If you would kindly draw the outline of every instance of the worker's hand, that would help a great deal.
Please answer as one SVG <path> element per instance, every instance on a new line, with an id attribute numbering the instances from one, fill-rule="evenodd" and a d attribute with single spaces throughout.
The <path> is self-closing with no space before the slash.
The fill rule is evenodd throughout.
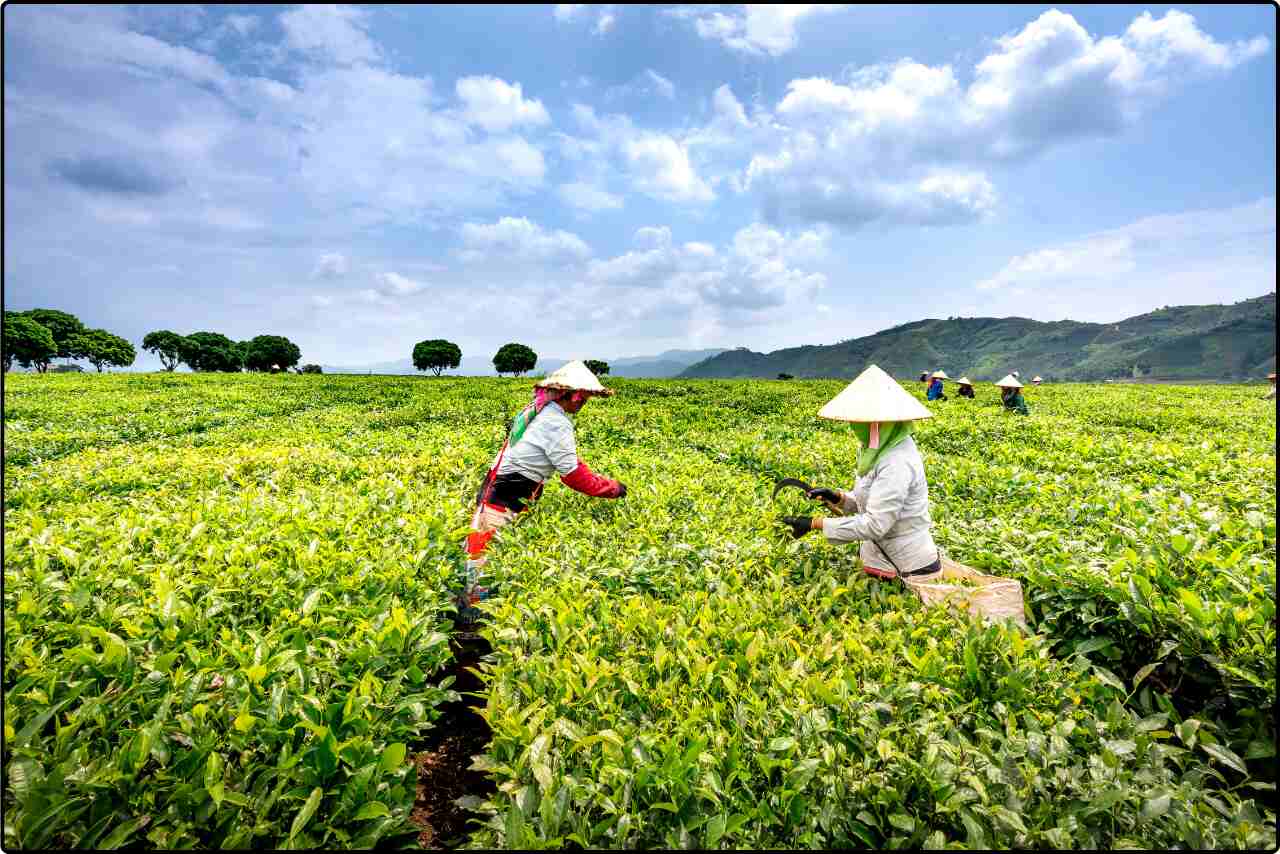
<path id="1" fill-rule="evenodd" d="M 617 484 L 617 491 L 616 498 L 624 498 L 627 494 L 627 489 L 625 485 L 619 481 Z"/>
<path id="2" fill-rule="evenodd" d="M 827 488 L 816 488 L 807 493 L 809 499 L 822 500 L 833 507 L 838 508 L 842 505 L 843 500 L 843 496 L 839 491 Z"/>
<path id="3" fill-rule="evenodd" d="M 813 530 L 811 517 L 791 516 L 787 516 L 780 520 L 783 525 L 789 527 L 793 538 L 798 539 Z"/>

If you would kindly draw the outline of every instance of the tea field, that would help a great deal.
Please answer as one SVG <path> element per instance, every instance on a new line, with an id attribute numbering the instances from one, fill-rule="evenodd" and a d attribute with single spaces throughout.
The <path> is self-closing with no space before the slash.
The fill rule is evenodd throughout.
<path id="1" fill-rule="evenodd" d="M 1276 848 L 1276 409 L 1255 386 L 1050 386 L 1026 389 L 1030 417 L 1003 413 L 990 385 L 974 400 L 937 401 L 916 434 L 929 477 L 935 540 L 952 559 L 1023 582 L 1030 630 L 978 624 L 863 574 L 854 548 L 782 535 L 776 517 L 815 509 L 796 491 L 769 498 L 775 476 L 851 488 L 856 444 L 848 427 L 814 415 L 846 383 L 606 379 L 618 395 L 589 403 L 577 419 L 579 451 L 594 469 L 628 484 L 626 499 L 594 501 L 552 482 L 533 512 L 495 538 L 489 568 L 501 595 L 487 603 L 490 652 L 477 667 L 487 746 L 475 762 L 489 784 L 465 796 L 473 847 Z M 511 415 L 530 398 L 529 379 L 258 375 L 5 375 L 4 410 L 4 847 L 275 848 L 416 845 L 417 756 L 442 736 L 458 699 L 448 591 L 460 577 L 470 501 Z"/>

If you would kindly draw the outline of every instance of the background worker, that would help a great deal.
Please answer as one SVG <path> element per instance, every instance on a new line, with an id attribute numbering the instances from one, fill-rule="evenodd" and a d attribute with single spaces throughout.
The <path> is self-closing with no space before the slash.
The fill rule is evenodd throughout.
<path id="1" fill-rule="evenodd" d="M 1270 383 L 1270 388 L 1263 399 L 1266 400 L 1271 400 L 1276 399 L 1276 373 L 1272 372 L 1267 377 Z"/>
<path id="2" fill-rule="evenodd" d="M 1002 404 L 1006 410 L 1014 411 L 1022 415 L 1029 415 L 1029 410 L 1021 393 L 1022 384 L 1012 374 L 995 383 L 1001 390 L 1001 398 Z"/>
<path id="3" fill-rule="evenodd" d="M 809 497 L 825 501 L 834 511 L 852 514 L 839 517 L 784 517 L 781 521 L 796 539 L 818 529 L 832 544 L 860 541 L 863 571 L 881 578 L 926 576 L 941 571 L 940 555 L 932 538 L 928 502 L 928 487 L 922 459 L 912 436 L 912 421 L 933 417 L 931 412 L 874 364 L 819 411 L 819 417 L 851 422 L 860 444 L 857 454 L 855 487 L 849 492 L 823 488 L 811 490 Z"/>
<path id="4" fill-rule="evenodd" d="M 480 585 L 480 569 L 486 561 L 484 553 L 495 532 L 513 520 L 541 495 L 544 482 L 556 472 L 567 487 L 590 496 L 613 499 L 626 496 L 626 487 L 620 482 L 595 474 L 578 455 L 573 424 L 568 416 L 578 412 L 590 397 L 613 395 L 579 359 L 566 364 L 536 384 L 534 399 L 514 420 L 505 442 L 479 491 L 467 541 L 467 583 L 457 601 L 461 622 L 474 622 L 476 601 L 487 597 L 488 590 Z"/>
<path id="5" fill-rule="evenodd" d="M 944 392 L 943 381 L 950 378 L 942 370 L 938 370 L 931 375 L 931 381 L 928 389 L 926 395 L 927 400 L 931 401 L 940 399 L 947 400 Z"/>
<path id="6" fill-rule="evenodd" d="M 957 382 L 959 396 L 970 399 L 975 399 L 975 394 L 974 389 L 971 381 L 966 377 L 961 377 Z"/>

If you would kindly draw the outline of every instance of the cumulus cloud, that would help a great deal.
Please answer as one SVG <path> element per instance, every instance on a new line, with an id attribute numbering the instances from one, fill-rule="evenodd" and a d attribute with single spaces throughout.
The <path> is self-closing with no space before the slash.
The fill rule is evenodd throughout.
<path id="1" fill-rule="evenodd" d="M 653 69 L 646 69 L 627 83 L 622 85 L 611 87 L 605 92 L 604 97 L 606 101 L 615 101 L 627 98 L 640 97 L 659 97 L 669 100 L 675 99 L 676 87 L 673 82 Z"/>
<path id="2" fill-rule="evenodd" d="M 548 230 L 524 217 L 503 217 L 493 223 L 464 223 L 459 233 L 465 248 L 461 254 L 462 260 L 473 261 L 489 259 L 504 260 L 572 261 L 585 259 L 592 254 L 586 243 L 577 235 L 561 230 Z"/>
<path id="3" fill-rule="evenodd" d="M 504 131 L 516 125 L 547 125 L 551 119 L 540 100 L 534 99 L 525 99 L 519 83 L 511 84 L 496 77 L 484 76 L 461 77 L 455 84 L 456 93 L 464 106 L 464 115 L 467 121 L 490 131 Z"/>
<path id="4" fill-rule="evenodd" d="M 622 150 L 630 168 L 634 185 L 638 190 L 654 197 L 673 202 L 704 202 L 714 200 L 714 192 L 698 175 L 690 162 L 687 150 L 670 135 L 647 132 L 625 140 L 622 144 Z"/>
<path id="5" fill-rule="evenodd" d="M 1100 232 L 1075 240 L 1014 256 L 995 274 L 977 283 L 977 290 L 990 291 L 1012 288 L 1027 290 L 1105 284 L 1132 284 L 1135 277 L 1154 278 L 1173 271 L 1212 270 L 1215 263 L 1222 263 L 1223 270 L 1236 263 L 1264 273 L 1246 286 L 1249 292 L 1265 287 L 1268 264 L 1274 278 L 1274 245 L 1276 229 L 1276 203 L 1272 196 L 1247 205 L 1148 217 L 1116 229 Z M 1223 277 L 1220 271 L 1209 274 L 1215 282 Z"/>
<path id="6" fill-rule="evenodd" d="M 716 196 L 710 185 L 699 175 L 690 158 L 687 146 L 670 134 L 637 128 L 628 116 L 615 114 L 599 117 L 591 107 L 576 103 L 572 108 L 576 121 L 587 134 L 586 139 L 561 135 L 561 149 L 569 159 L 589 161 L 596 170 L 605 170 L 610 162 L 614 162 L 627 178 L 633 189 L 660 200 L 679 203 L 700 203 L 712 201 Z"/>
<path id="7" fill-rule="evenodd" d="M 320 256 L 312 272 L 312 276 L 318 278 L 332 279 L 344 277 L 349 272 L 349 264 L 347 259 L 342 253 L 325 253 Z"/>
<path id="8" fill-rule="evenodd" d="M 671 10 L 666 14 L 690 21 L 703 39 L 720 42 L 730 49 L 750 55 L 778 57 L 794 49 L 798 43 L 796 32 L 797 24 L 807 18 L 844 9 L 844 4 L 747 4 L 725 12 L 716 8 L 684 7 Z"/>
<path id="9" fill-rule="evenodd" d="M 595 22 L 593 29 L 596 35 L 604 35 L 613 29 L 617 20 L 617 4 L 555 4 L 553 14 L 558 22 L 567 23 L 584 16 L 587 12 L 595 14 Z"/>
<path id="10" fill-rule="evenodd" d="M 588 4 L 555 4 L 553 14 L 558 21 L 565 22 L 573 20 L 580 12 L 588 7 Z"/>
<path id="11" fill-rule="evenodd" d="M 756 125 L 770 143 L 751 157 L 742 185 L 759 192 L 767 219 L 833 223 L 852 228 L 872 222 L 942 225 L 977 221 L 992 211 L 998 196 L 985 170 L 994 163 L 1031 158 L 1070 140 L 1116 134 L 1136 120 L 1155 100 L 1191 74 L 1229 69 L 1269 49 L 1266 38 L 1225 45 L 1200 31 L 1191 16 L 1174 10 L 1157 19 L 1144 12 L 1122 35 L 1094 38 L 1070 15 L 1051 9 L 1017 32 L 997 39 L 994 49 L 974 66 L 971 82 L 966 87 L 951 66 L 927 66 L 908 59 L 854 70 L 843 83 L 820 77 L 792 80 L 772 116 Z M 747 121 L 734 107 L 727 92 L 717 92 L 717 120 L 722 124 Z M 716 145 L 717 136 L 707 133 L 698 141 Z"/>
<path id="12" fill-rule="evenodd" d="M 639 228 L 634 237 L 635 249 L 613 258 L 592 261 L 588 266 L 588 281 L 613 288 L 659 292 L 674 304 L 692 308 L 691 296 L 724 320 L 734 323 L 759 322 L 757 313 L 797 299 L 809 298 L 826 284 L 825 274 L 805 271 L 796 266 L 799 262 L 819 260 L 825 250 L 826 234 L 813 230 L 797 234 L 783 233 L 758 223 L 739 230 L 723 252 L 704 242 L 676 243 L 668 226 Z"/>
<path id="13" fill-rule="evenodd" d="M 286 46 L 301 53 L 345 65 L 379 60 L 381 56 L 380 50 L 367 33 L 367 13 L 358 7 L 324 4 L 311 4 L 297 7 L 281 14 L 278 20 L 284 32 Z"/>
<path id="14" fill-rule="evenodd" d="M 591 184 L 580 182 L 574 182 L 558 187 L 558 194 L 563 202 L 571 207 L 581 211 L 596 212 L 606 210 L 615 210 L 623 207 L 623 198 Z"/>
<path id="15" fill-rule="evenodd" d="M 407 296 L 423 291 L 427 286 L 423 283 L 401 275 L 395 272 L 384 272 L 379 275 L 379 289 L 384 295 L 392 297 Z"/>

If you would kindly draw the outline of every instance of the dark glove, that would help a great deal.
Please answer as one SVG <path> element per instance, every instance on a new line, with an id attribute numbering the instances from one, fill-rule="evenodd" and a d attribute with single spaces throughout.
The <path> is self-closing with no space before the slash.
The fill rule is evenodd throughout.
<path id="1" fill-rule="evenodd" d="M 618 489 L 617 493 L 616 498 L 624 498 L 627 494 L 627 488 L 624 483 L 618 482 Z"/>
<path id="2" fill-rule="evenodd" d="M 835 490 L 824 488 L 816 488 L 807 493 L 809 499 L 821 500 L 833 505 L 838 506 L 842 504 L 842 497 L 840 493 Z"/>
<path id="3" fill-rule="evenodd" d="M 793 538 L 799 539 L 812 530 L 811 526 L 812 522 L 812 517 L 788 516 L 781 519 L 781 523 L 789 527 Z"/>

